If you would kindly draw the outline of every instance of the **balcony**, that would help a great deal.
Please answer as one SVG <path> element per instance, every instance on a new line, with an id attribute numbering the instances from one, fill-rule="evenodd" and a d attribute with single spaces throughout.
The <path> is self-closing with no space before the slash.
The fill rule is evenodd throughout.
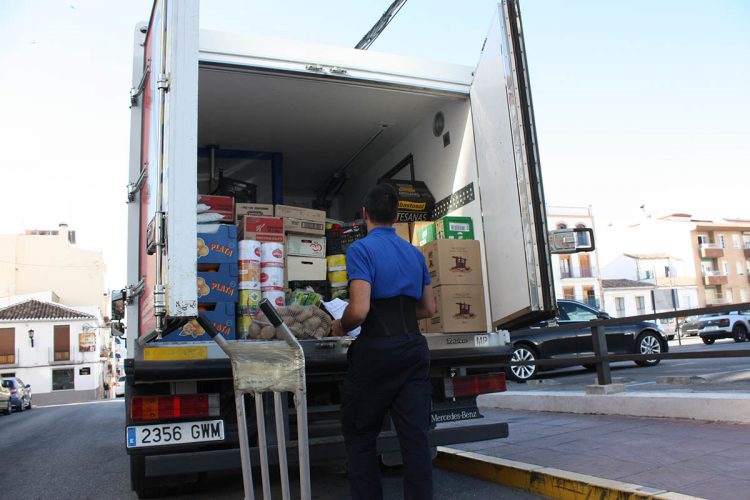
<path id="1" fill-rule="evenodd" d="M 728 274 L 724 272 L 720 271 L 703 271 L 704 285 L 707 286 L 711 286 L 724 285 L 728 283 Z"/>
<path id="2" fill-rule="evenodd" d="M 703 243 L 699 245 L 701 258 L 717 258 L 724 257 L 724 248 L 720 244 L 716 243 Z"/>
<path id="3" fill-rule="evenodd" d="M 8 353 L 0 354 L 0 367 L 7 368 L 17 367 L 19 360 L 19 351 L 20 350 L 16 349 L 15 353 Z"/>
<path id="4" fill-rule="evenodd" d="M 569 279 L 592 278 L 596 278 L 597 275 L 595 266 L 590 266 L 579 269 L 569 270 L 561 270 L 560 275 L 561 279 Z"/>
<path id="5" fill-rule="evenodd" d="M 726 305 L 732 303 L 729 299 L 720 294 L 706 294 L 706 306 L 715 305 Z"/>
<path id="6" fill-rule="evenodd" d="M 585 304 L 596 309 L 600 309 L 600 302 L 598 299 L 594 298 L 587 298 L 585 299 L 581 299 L 580 301 Z"/>

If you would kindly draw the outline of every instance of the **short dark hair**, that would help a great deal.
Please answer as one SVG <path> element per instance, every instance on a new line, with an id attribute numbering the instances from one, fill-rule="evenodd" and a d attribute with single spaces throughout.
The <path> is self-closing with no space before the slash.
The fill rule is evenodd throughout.
<path id="1" fill-rule="evenodd" d="M 377 224 L 392 224 L 396 218 L 398 211 L 398 198 L 396 189 L 391 184 L 379 184 L 374 186 L 369 190 L 364 199 L 363 205 L 367 212 L 371 221 Z"/>

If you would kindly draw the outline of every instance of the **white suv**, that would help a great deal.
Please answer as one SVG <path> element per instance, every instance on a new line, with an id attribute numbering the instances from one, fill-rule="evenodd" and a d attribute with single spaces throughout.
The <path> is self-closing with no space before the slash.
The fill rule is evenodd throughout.
<path id="1" fill-rule="evenodd" d="M 727 338 L 733 338 L 735 342 L 745 342 L 750 331 L 750 311 L 730 311 L 732 312 L 710 314 L 702 316 L 699 321 L 699 335 L 705 344 L 713 344 L 716 339 Z"/>

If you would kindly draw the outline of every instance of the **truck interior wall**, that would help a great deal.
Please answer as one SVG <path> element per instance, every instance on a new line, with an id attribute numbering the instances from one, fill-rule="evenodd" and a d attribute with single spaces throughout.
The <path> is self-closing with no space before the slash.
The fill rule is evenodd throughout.
<path id="1" fill-rule="evenodd" d="M 457 216 L 471 216 L 475 226 L 475 238 L 479 240 L 482 254 L 483 279 L 488 328 L 491 323 L 487 262 L 485 251 L 481 207 L 480 203 L 473 126 L 469 98 L 445 102 L 430 115 L 426 117 L 392 149 L 376 159 L 364 157 L 351 166 L 350 170 L 351 178 L 346 186 L 343 204 L 345 214 L 358 210 L 365 193 L 381 177 L 409 154 L 413 155 L 416 179 L 426 182 L 437 202 L 471 183 L 474 183 L 475 195 L 474 201 L 450 213 Z M 438 111 L 442 112 L 445 118 L 443 134 L 450 133 L 450 144 L 444 147 L 443 136 L 435 137 L 433 130 L 433 118 Z M 405 169 L 399 178 L 408 178 L 408 169 Z"/>

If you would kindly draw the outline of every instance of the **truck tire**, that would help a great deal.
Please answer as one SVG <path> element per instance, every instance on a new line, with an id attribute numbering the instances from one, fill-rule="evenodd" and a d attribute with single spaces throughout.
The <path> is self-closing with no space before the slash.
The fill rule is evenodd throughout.
<path id="1" fill-rule="evenodd" d="M 736 323 L 732 330 L 733 338 L 736 343 L 745 342 L 747 338 L 748 331 L 744 324 L 740 323 Z"/>
<path id="2" fill-rule="evenodd" d="M 164 496 L 166 492 L 166 487 L 158 483 L 153 479 L 146 478 L 145 472 L 145 456 L 130 455 L 130 468 L 131 488 L 137 495 L 139 499 L 155 498 Z"/>

